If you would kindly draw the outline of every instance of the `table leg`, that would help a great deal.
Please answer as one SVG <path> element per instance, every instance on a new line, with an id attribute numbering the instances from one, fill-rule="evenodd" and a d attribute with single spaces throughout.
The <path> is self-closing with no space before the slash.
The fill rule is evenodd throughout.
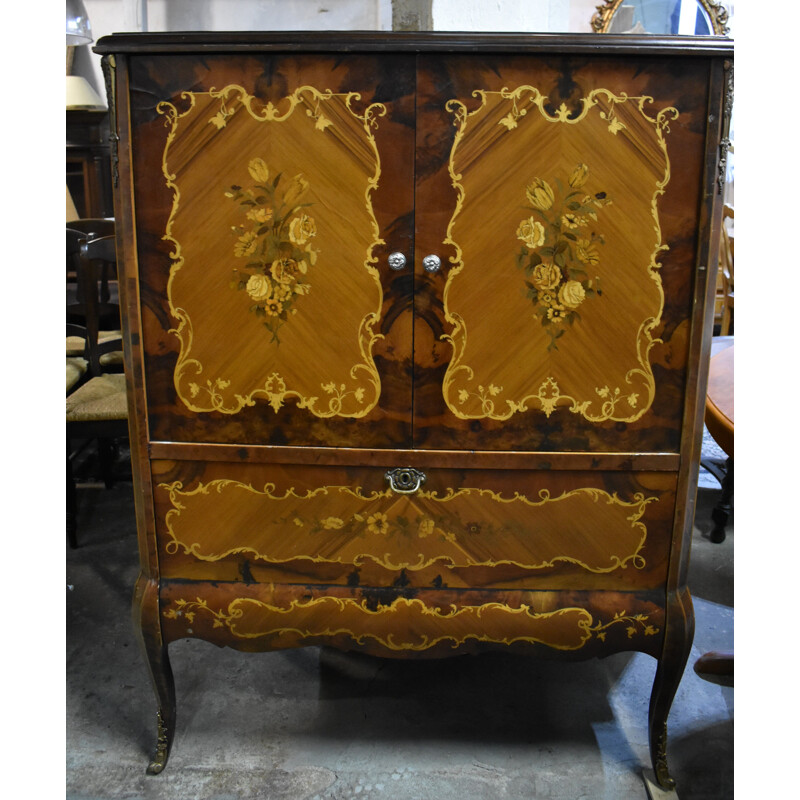
<path id="1" fill-rule="evenodd" d="M 733 457 L 728 457 L 726 464 L 725 474 L 722 481 L 722 490 L 720 498 L 712 513 L 712 518 L 714 526 L 710 534 L 711 541 L 715 543 L 720 543 L 724 541 L 726 536 L 725 530 L 732 508 L 734 474 Z"/>

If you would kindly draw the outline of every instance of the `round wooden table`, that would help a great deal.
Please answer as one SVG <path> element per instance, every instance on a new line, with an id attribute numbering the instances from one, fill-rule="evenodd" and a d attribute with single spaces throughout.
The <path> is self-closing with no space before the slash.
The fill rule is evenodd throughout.
<path id="1" fill-rule="evenodd" d="M 732 459 L 734 444 L 734 347 L 732 343 L 712 356 L 710 363 L 705 415 L 705 423 L 712 436 L 724 452 Z"/>
<path id="2" fill-rule="evenodd" d="M 705 424 L 713 438 L 728 457 L 722 484 L 722 495 L 711 516 L 715 525 L 710 536 L 712 542 L 721 543 L 725 538 L 725 526 L 730 514 L 733 491 L 734 401 L 734 354 L 733 337 L 720 337 L 712 342 L 712 357 L 710 363 L 705 415 Z M 734 656 L 732 651 L 712 652 L 704 653 L 694 664 L 694 670 L 701 678 L 723 686 L 734 686 Z"/>

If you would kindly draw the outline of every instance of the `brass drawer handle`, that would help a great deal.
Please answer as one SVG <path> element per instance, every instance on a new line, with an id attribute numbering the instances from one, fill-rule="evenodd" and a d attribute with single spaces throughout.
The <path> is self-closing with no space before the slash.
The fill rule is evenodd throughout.
<path id="1" fill-rule="evenodd" d="M 389 481 L 390 487 L 394 492 L 405 494 L 411 494 L 416 492 L 426 480 L 426 475 L 422 472 L 410 467 L 405 468 L 395 468 L 385 473 L 385 479 Z"/>

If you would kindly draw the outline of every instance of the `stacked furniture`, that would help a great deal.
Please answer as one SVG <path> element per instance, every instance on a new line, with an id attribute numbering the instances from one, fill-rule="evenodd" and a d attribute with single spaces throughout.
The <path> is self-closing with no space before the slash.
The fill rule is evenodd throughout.
<path id="1" fill-rule="evenodd" d="M 73 463 L 83 451 L 90 447 L 96 447 L 100 469 L 106 487 L 110 488 L 114 480 L 114 466 L 120 441 L 128 438 L 128 408 L 126 380 L 122 368 L 122 340 L 120 331 L 103 330 L 103 322 L 119 325 L 119 304 L 112 300 L 109 284 L 116 271 L 116 235 L 94 236 L 90 233 L 68 227 L 66 233 L 68 267 L 73 266 L 76 277 L 74 295 L 68 291 L 67 306 L 67 385 L 66 408 L 67 458 L 67 533 L 70 546 L 77 547 L 78 498 Z"/>

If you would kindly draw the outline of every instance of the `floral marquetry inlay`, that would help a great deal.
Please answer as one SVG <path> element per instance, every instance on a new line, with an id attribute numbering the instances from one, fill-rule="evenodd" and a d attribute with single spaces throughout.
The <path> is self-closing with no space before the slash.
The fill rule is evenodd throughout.
<path id="1" fill-rule="evenodd" d="M 370 199 L 382 174 L 374 132 L 386 108 L 377 103 L 361 108 L 358 93 L 334 93 L 303 85 L 278 103 L 263 102 L 235 84 L 222 89 L 182 93 L 179 100 L 158 105 L 168 130 L 162 169 L 174 199 L 164 238 L 173 245 L 168 298 L 180 347 L 173 382 L 181 401 L 194 412 L 215 411 L 232 414 L 263 400 L 277 413 L 289 399 L 318 417 L 364 417 L 379 401 L 381 385 L 373 354 L 384 297 L 372 249 L 382 242 Z"/>
<path id="2" fill-rule="evenodd" d="M 246 187 L 235 185 L 224 195 L 240 205 L 243 218 L 242 224 L 233 228 L 235 238 L 234 256 L 245 261 L 244 266 L 235 272 L 233 287 L 245 291 L 253 302 L 249 310 L 262 318 L 273 342 L 280 344 L 279 329 L 292 314 L 296 314 L 295 301 L 310 292 L 309 266 L 316 263 L 318 253 L 312 245 L 317 232 L 315 220 L 306 211 L 312 203 L 303 202 L 310 187 L 302 174 L 289 177 L 279 173 L 274 177 L 264 159 L 254 158 L 247 167 L 253 183 Z"/>
<path id="3" fill-rule="evenodd" d="M 587 194 L 585 187 L 589 170 L 587 164 L 579 163 L 565 182 L 556 176 L 551 184 L 538 176 L 526 187 L 527 208 L 532 214 L 521 221 L 517 231 L 517 238 L 523 242 L 517 261 L 526 276 L 527 295 L 534 306 L 534 313 L 551 339 L 547 349 L 557 349 L 556 341 L 579 317 L 578 309 L 587 298 L 601 293 L 598 279 L 589 271 L 598 266 L 600 260 L 599 249 L 605 238 L 593 228 L 598 218 L 598 211 L 611 202 L 603 190 Z"/>
<path id="4" fill-rule="evenodd" d="M 572 107 L 551 108 L 547 97 L 530 85 L 511 90 L 475 91 L 476 108 L 454 98 L 447 103 L 457 129 L 450 157 L 450 174 L 457 197 L 446 240 L 455 250 L 444 291 L 445 318 L 450 327 L 444 337 L 454 348 L 442 389 L 449 409 L 460 418 L 504 420 L 533 408 L 549 416 L 562 406 L 592 422 L 637 420 L 651 407 L 656 389 L 650 357 L 665 304 L 658 258 L 668 247 L 662 239 L 657 202 L 671 178 L 666 136 L 678 113 L 674 107 L 653 108 L 654 100 L 595 89 Z"/>

